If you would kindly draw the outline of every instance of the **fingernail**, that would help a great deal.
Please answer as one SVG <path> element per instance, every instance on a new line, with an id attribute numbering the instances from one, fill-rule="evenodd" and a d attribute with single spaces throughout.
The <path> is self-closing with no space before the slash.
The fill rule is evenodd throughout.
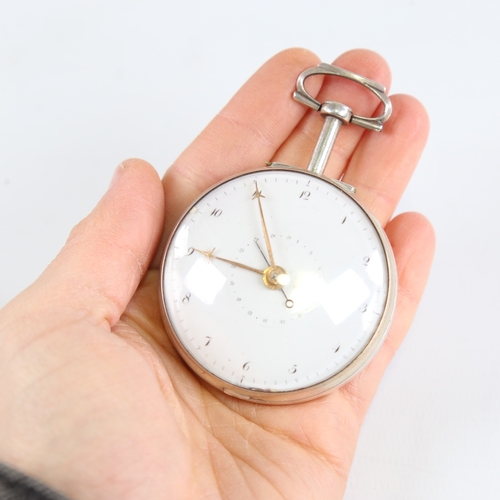
<path id="1" fill-rule="evenodd" d="M 117 168 L 116 168 L 110 183 L 108 189 L 109 190 L 114 186 L 122 175 L 124 170 L 124 166 L 123 164 L 119 164 Z"/>

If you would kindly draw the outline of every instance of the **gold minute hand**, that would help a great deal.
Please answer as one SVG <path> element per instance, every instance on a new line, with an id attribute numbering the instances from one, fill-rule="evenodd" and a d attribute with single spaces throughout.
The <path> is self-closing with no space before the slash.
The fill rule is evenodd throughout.
<path id="1" fill-rule="evenodd" d="M 238 267 L 257 273 L 261 275 L 264 275 L 265 271 L 256 269 L 241 263 L 213 255 L 215 248 L 209 251 L 204 251 L 194 248 L 194 250 L 199 251 L 197 252 L 204 254 L 207 258 L 209 262 L 211 257 L 225 262 Z"/>
<path id="2" fill-rule="evenodd" d="M 262 207 L 261 202 L 261 198 L 265 197 L 260 190 L 259 192 L 257 181 L 255 181 L 256 190 L 252 198 L 252 199 L 257 199 L 259 207 L 260 214 L 262 226 L 263 228 L 265 241 L 269 256 L 271 266 L 275 266 L 275 263 L 273 254 L 267 229 L 265 221 Z"/>

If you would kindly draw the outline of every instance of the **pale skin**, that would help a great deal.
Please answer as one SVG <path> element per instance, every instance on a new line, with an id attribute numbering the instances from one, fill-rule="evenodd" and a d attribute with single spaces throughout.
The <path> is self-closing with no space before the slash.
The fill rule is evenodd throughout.
<path id="1" fill-rule="evenodd" d="M 206 188 L 230 175 L 274 160 L 305 168 L 322 122 L 318 115 L 290 99 L 298 73 L 319 63 L 315 54 L 297 48 L 280 53 L 262 66 L 180 157 L 161 180 L 145 161 L 129 160 L 119 166 L 110 187 L 92 213 L 74 228 L 64 248 L 37 281 L 0 311 L 0 459 L 74 499 L 252 499 L 340 499 L 343 495 L 361 424 L 387 366 L 408 331 L 426 283 L 434 248 L 434 232 L 423 215 L 408 213 L 391 217 L 418 161 L 428 135 L 428 118 L 421 104 L 410 96 L 392 95 L 394 112 L 381 133 L 366 132 L 355 126 L 343 127 L 325 173 L 357 187 L 358 197 L 384 225 L 396 256 L 399 278 L 397 314 L 385 343 L 366 369 L 347 384 L 314 401 L 282 407 L 256 405 L 225 396 L 193 375 L 170 345 L 161 320 L 158 302 L 158 250 L 184 209 Z M 377 100 L 364 90 L 345 81 L 316 77 L 307 82 L 311 93 L 351 105 L 357 114 L 376 115 Z M 390 87 L 390 70 L 380 55 L 357 49 L 340 56 L 334 63 Z"/>

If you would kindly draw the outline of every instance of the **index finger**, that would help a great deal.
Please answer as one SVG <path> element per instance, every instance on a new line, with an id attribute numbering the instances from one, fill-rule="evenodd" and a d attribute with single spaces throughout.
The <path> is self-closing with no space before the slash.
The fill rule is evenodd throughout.
<path id="1" fill-rule="evenodd" d="M 276 55 L 267 62 L 254 74 L 167 171 L 163 179 L 166 201 L 166 212 L 167 218 L 165 231 L 168 235 L 175 223 L 191 201 L 216 182 L 244 170 L 261 167 L 272 158 L 275 152 L 290 134 L 307 111 L 306 107 L 297 105 L 291 98 L 297 76 L 306 68 L 318 64 L 318 58 L 312 53 L 303 49 L 290 49 Z M 321 81 L 317 78 L 310 89 L 313 94 L 319 91 Z"/>

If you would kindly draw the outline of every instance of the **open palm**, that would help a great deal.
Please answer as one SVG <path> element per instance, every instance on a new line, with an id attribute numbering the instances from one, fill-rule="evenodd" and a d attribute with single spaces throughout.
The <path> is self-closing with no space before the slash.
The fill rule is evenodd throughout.
<path id="1" fill-rule="evenodd" d="M 232 174 L 275 160 L 303 167 L 307 163 L 322 121 L 290 98 L 298 73 L 319 63 L 313 54 L 296 48 L 279 54 L 264 65 L 247 83 L 159 181 L 154 169 L 141 160 L 129 160 L 119 167 L 110 188 L 93 212 L 74 229 L 65 247 L 40 278 L 0 312 L 0 459 L 75 499 L 250 498 L 342 498 L 363 417 L 388 364 L 409 327 L 424 287 L 433 253 L 434 237 L 428 221 L 417 213 L 390 218 L 418 160 L 428 132 L 427 116 L 420 104 L 409 96 L 392 96 L 394 113 L 381 135 L 351 126 L 342 130 L 325 174 L 358 187 L 358 197 L 384 225 L 396 256 L 399 278 L 398 306 L 391 332 L 377 355 L 362 373 L 329 395 L 310 402 L 281 407 L 260 405 L 237 400 L 209 387 L 189 371 L 169 342 L 159 313 L 157 251 L 186 206 L 212 184 Z M 319 100 L 334 99 L 352 106 L 357 114 L 376 114 L 377 99 L 346 81 L 315 79 L 309 87 Z M 359 50 L 344 54 L 334 63 L 389 86 L 389 71 L 384 61 L 374 53 Z"/>

